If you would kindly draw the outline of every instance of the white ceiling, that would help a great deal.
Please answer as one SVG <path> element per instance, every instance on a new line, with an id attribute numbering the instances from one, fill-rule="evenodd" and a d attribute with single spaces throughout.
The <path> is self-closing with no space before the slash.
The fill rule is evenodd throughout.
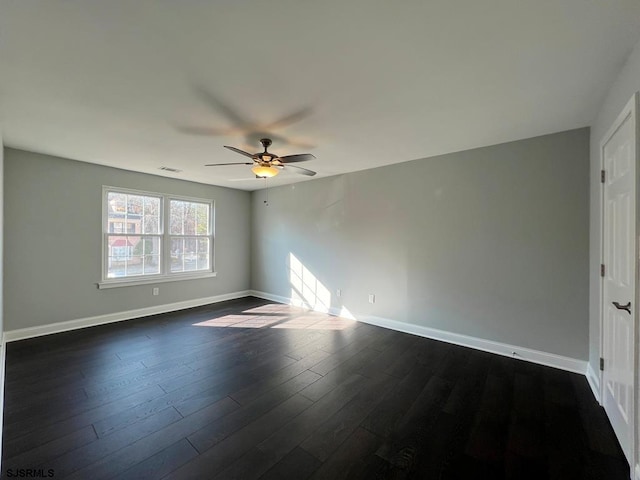
<path id="1" fill-rule="evenodd" d="M 89 162 L 162 175 L 161 165 L 183 170 L 167 176 L 249 190 L 265 186 L 245 166 L 205 167 L 204 163 L 242 162 L 246 159 L 221 147 L 226 144 L 259 152 L 257 140 L 264 132 L 273 135 L 275 154 L 314 153 L 318 159 L 300 165 L 318 172 L 317 178 L 585 126 L 592 122 L 603 97 L 640 35 L 640 0 L 314 0 L 185 0 L 178 2 L 166 0 L 0 0 L 0 107 L 4 145 Z M 309 179 L 286 168 L 270 185 L 281 185 Z M 186 127 L 208 127 L 220 135 L 207 136 L 184 133 Z M 270 123 L 292 115 L 289 125 L 267 128 Z"/>

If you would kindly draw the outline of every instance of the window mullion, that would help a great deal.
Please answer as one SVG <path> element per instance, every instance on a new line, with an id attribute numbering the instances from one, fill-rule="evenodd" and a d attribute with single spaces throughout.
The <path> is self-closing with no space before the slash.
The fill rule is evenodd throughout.
<path id="1" fill-rule="evenodd" d="M 170 241 L 170 208 L 169 204 L 170 200 L 168 197 L 163 197 L 162 206 L 163 211 L 162 214 L 162 224 L 163 242 L 162 255 L 163 275 L 170 275 L 170 264 L 171 260 Z"/>

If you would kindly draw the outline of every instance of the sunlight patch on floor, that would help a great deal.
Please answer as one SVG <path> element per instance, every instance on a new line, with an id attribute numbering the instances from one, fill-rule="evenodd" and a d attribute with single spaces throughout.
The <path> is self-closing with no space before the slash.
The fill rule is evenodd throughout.
<path id="1" fill-rule="evenodd" d="M 306 316 L 296 317 L 292 319 L 274 326 L 273 328 L 290 329 L 304 329 L 327 330 L 343 330 L 355 324 L 353 320 L 325 315 L 308 315 Z"/>
<path id="2" fill-rule="evenodd" d="M 243 328 L 258 328 L 299 329 L 330 330 L 343 330 L 356 324 L 355 320 L 347 310 L 343 308 L 345 315 L 341 317 L 333 316 L 328 314 L 310 311 L 302 308 L 280 304 L 267 304 L 261 306 L 248 309 L 239 314 L 231 314 L 194 323 L 193 326 L 208 327 Z"/>
<path id="3" fill-rule="evenodd" d="M 288 316 L 277 315 L 261 316 L 233 315 L 227 315 L 222 317 L 212 319 L 193 324 L 195 326 L 220 327 L 247 328 L 261 328 L 269 326 L 289 318 Z"/>

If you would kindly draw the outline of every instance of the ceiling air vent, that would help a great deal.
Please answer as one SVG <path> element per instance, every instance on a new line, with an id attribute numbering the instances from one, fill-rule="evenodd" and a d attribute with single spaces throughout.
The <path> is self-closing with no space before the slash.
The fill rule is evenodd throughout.
<path id="1" fill-rule="evenodd" d="M 161 167 L 159 167 L 160 170 L 176 173 L 182 172 L 183 171 L 175 168 L 164 166 Z"/>

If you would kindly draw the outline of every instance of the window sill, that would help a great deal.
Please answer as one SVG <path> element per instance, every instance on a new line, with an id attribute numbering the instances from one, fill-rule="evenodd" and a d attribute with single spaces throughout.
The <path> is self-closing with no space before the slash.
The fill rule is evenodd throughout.
<path id="1" fill-rule="evenodd" d="M 154 284 L 187 280 L 193 280 L 209 278 L 218 276 L 216 272 L 206 272 L 208 273 L 188 274 L 176 274 L 169 276 L 148 277 L 144 278 L 136 279 L 131 278 L 127 279 L 121 279 L 107 280 L 97 283 L 98 289 L 104 289 L 142 285 Z"/>

